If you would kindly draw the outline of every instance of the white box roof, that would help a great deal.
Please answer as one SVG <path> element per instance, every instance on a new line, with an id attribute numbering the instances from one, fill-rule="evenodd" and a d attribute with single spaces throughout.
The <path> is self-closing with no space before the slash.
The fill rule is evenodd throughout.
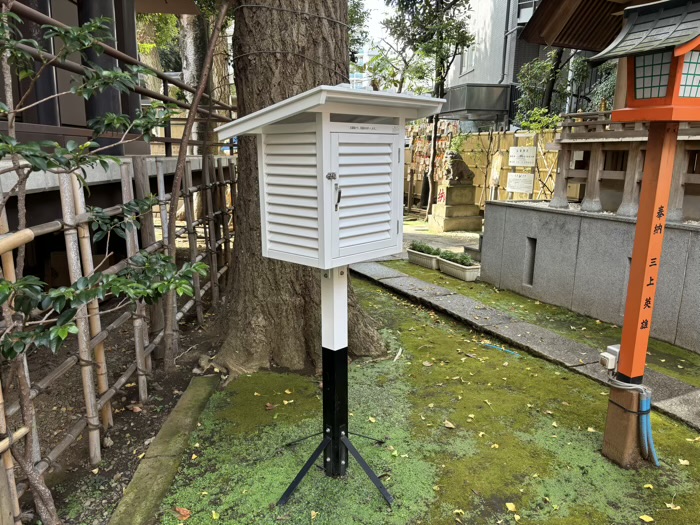
<path id="1" fill-rule="evenodd" d="M 332 111 L 332 105 L 356 106 L 361 116 L 363 107 L 368 111 L 367 116 L 393 116 L 414 120 L 435 114 L 440 111 L 445 100 L 425 96 L 353 89 L 346 85 L 334 86 L 322 85 L 214 129 L 220 140 L 225 140 L 234 136 L 262 134 L 262 128 L 279 122 L 290 117 L 307 112 L 321 112 L 326 107 Z M 386 108 L 386 112 L 382 115 L 382 108 Z"/>

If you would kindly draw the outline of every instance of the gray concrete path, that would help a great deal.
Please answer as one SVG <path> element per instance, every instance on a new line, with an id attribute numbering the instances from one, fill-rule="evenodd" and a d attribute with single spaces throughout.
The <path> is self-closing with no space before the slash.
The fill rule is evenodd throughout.
<path id="1" fill-rule="evenodd" d="M 598 363 L 599 352 L 584 344 L 574 341 L 542 327 L 515 319 L 500 311 L 445 288 L 414 278 L 376 262 L 354 264 L 350 267 L 354 273 L 371 280 L 392 291 L 430 308 L 446 314 L 482 332 L 501 339 L 511 345 L 558 364 L 605 384 L 607 380 L 606 373 Z M 651 370 L 647 370 L 644 381 L 653 391 L 653 407 L 660 411 L 700 430 L 700 390 L 679 380 Z"/>

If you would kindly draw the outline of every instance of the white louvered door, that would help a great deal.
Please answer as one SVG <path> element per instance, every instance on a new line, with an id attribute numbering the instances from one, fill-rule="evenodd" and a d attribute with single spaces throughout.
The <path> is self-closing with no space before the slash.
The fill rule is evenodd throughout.
<path id="1" fill-rule="evenodd" d="M 400 193 L 402 189 L 399 136 L 390 134 L 331 133 L 331 157 L 333 170 L 337 178 L 329 182 L 334 186 L 330 193 L 333 237 L 332 242 L 333 258 L 343 257 L 390 248 L 397 244 L 401 209 Z"/>

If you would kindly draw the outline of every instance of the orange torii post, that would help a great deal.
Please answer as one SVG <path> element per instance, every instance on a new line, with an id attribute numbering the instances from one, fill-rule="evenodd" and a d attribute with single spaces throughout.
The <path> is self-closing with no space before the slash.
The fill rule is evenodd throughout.
<path id="1" fill-rule="evenodd" d="M 700 121 L 700 0 L 668 0 L 625 9 L 623 29 L 610 46 L 592 59 L 595 63 L 617 58 L 626 65 L 627 74 L 618 75 L 618 85 L 626 84 L 626 107 L 613 110 L 612 120 L 616 122 L 649 122 L 649 131 L 625 310 L 622 338 L 615 376 L 616 380 L 632 385 L 643 383 L 648 345 L 659 275 L 680 122 Z M 639 393 L 612 385 L 603 448 L 604 455 L 622 466 L 634 466 L 640 462 L 639 441 Z"/>

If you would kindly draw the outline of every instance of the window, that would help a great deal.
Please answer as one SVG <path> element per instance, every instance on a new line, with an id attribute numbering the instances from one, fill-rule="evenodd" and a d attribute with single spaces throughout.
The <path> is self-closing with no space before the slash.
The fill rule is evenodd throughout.
<path id="1" fill-rule="evenodd" d="M 685 56 L 684 61 L 680 87 L 680 96 L 688 98 L 700 98 L 700 51 L 692 51 Z"/>
<path id="2" fill-rule="evenodd" d="M 462 54 L 461 61 L 460 74 L 465 74 L 475 69 L 475 44 L 473 44 L 465 49 Z"/>
<path id="3" fill-rule="evenodd" d="M 649 54 L 635 57 L 635 96 L 637 100 L 666 97 L 667 92 L 672 56 L 671 52 Z"/>

